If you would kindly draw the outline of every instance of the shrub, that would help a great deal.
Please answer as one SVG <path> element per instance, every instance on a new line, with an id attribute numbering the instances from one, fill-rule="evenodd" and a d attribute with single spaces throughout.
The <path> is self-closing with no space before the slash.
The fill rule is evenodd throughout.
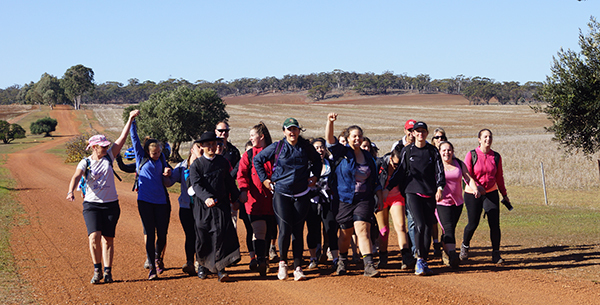
<path id="1" fill-rule="evenodd" d="M 88 139 L 92 136 L 98 134 L 95 130 L 90 133 L 85 133 L 78 136 L 70 140 L 66 144 L 66 151 L 67 155 L 65 163 L 78 162 L 90 154 L 86 149 L 88 143 Z"/>
<path id="2" fill-rule="evenodd" d="M 25 131 L 20 125 L 16 124 L 11 124 L 6 121 L 2 120 L 0 120 L 0 138 L 3 142 L 3 143 L 7 144 L 14 140 L 14 139 L 25 138 Z"/>
<path id="3" fill-rule="evenodd" d="M 44 137 L 50 136 L 50 132 L 56 131 L 56 127 L 58 123 L 57 120 L 53 119 L 49 117 L 46 117 L 31 123 L 30 128 L 31 133 L 34 134 L 40 134 L 45 133 Z"/>

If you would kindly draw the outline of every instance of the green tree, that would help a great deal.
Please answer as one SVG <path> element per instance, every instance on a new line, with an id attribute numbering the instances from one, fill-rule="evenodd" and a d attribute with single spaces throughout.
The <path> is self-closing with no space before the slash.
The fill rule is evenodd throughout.
<path id="1" fill-rule="evenodd" d="M 25 134 L 26 132 L 20 125 L 16 124 L 11 124 L 6 121 L 2 120 L 0 120 L 0 139 L 4 142 L 2 143 L 7 144 L 14 140 L 14 139 L 25 138 Z"/>
<path id="2" fill-rule="evenodd" d="M 33 90 L 40 103 L 47 105 L 54 105 L 63 103 L 66 99 L 64 89 L 60 86 L 60 82 L 58 78 L 54 76 L 44 72 L 39 81 L 35 84 Z"/>
<path id="3" fill-rule="evenodd" d="M 541 100 L 548 103 L 545 107 L 533 108 L 547 114 L 554 124 L 546 129 L 554 133 L 554 139 L 569 150 L 580 150 L 587 154 L 593 154 L 600 150 L 600 25 L 592 16 L 588 24 L 589 32 L 586 36 L 580 29 L 579 38 L 580 53 L 570 50 L 565 51 L 561 48 L 554 60 L 551 70 L 552 74 L 548 76 L 538 93 Z"/>
<path id="4" fill-rule="evenodd" d="M 193 89 L 187 85 L 183 85 L 174 90 L 152 94 L 149 99 L 139 105 L 140 114 L 137 120 L 138 131 L 140 135 L 149 136 L 162 141 L 168 141 L 172 143 L 171 161 L 182 161 L 179 151 L 180 144 L 185 141 L 190 141 L 199 137 L 203 132 L 214 129 L 216 123 L 230 117 L 225 110 L 225 104 L 214 90 Z M 124 110 L 123 116 L 127 115 L 134 107 L 129 107 Z"/>
<path id="5" fill-rule="evenodd" d="M 317 85 L 308 90 L 308 97 L 314 98 L 316 100 L 320 100 L 324 99 L 325 95 L 332 90 L 329 84 L 330 83 L 327 83 L 322 85 Z"/>
<path id="6" fill-rule="evenodd" d="M 49 117 L 46 117 L 31 123 L 30 128 L 30 132 L 33 134 L 40 134 L 45 133 L 44 137 L 46 137 L 50 136 L 50 133 L 56 130 L 56 127 L 58 123 L 57 120 L 53 119 Z"/>
<path id="7" fill-rule="evenodd" d="M 92 69 L 79 64 L 71 67 L 67 70 L 61 80 L 61 84 L 68 98 L 72 100 L 74 105 L 74 109 L 80 109 L 81 102 L 81 98 L 83 94 L 89 91 L 93 91 L 94 87 L 94 73 Z"/>

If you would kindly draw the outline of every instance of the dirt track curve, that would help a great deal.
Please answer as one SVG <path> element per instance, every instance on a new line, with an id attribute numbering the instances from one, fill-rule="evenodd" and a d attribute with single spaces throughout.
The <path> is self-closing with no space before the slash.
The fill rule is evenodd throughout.
<path id="1" fill-rule="evenodd" d="M 122 304 L 140 303 L 181 304 L 197 303 L 286 304 L 396 303 L 403 304 L 559 304 L 588 304 L 598 302 L 599 290 L 596 284 L 562 277 L 555 277 L 509 262 L 501 267 L 494 267 L 483 258 L 476 259 L 456 272 L 434 263 L 431 268 L 437 275 L 429 277 L 418 277 L 410 273 L 400 271 L 398 261 L 393 260 L 389 269 L 383 270 L 383 277 L 373 279 L 362 276 L 358 266 L 346 276 L 335 278 L 325 266 L 307 273 L 308 280 L 303 282 L 279 281 L 274 273 L 269 273 L 268 279 L 260 279 L 246 268 L 249 259 L 245 255 L 241 265 L 229 268 L 234 283 L 218 283 L 214 277 L 204 280 L 184 275 L 180 268 L 185 260 L 183 250 L 183 234 L 178 218 L 178 206 L 173 204 L 165 264 L 167 269 L 158 281 L 146 281 L 147 271 L 141 267 L 145 258 L 141 224 L 136 205 L 136 198 L 129 183 L 117 182 L 122 214 L 117 228 L 115 259 L 113 272 L 116 282 L 112 284 L 93 285 L 89 283 L 92 270 L 82 212 L 81 198 L 78 194 L 74 203 L 65 200 L 69 180 L 75 168 L 75 164 L 64 164 L 62 159 L 45 152 L 64 143 L 77 132 L 74 110 L 56 107 L 51 114 L 59 123 L 53 140 L 10 155 L 7 166 L 18 183 L 18 199 L 24 208 L 25 225 L 16 226 L 12 232 L 11 246 L 22 277 L 31 284 L 35 301 L 42 304 L 84 303 L 89 304 L 103 303 Z M 240 224 L 240 236 L 246 232 Z M 172 202 L 177 202 L 176 196 L 172 195 Z"/>

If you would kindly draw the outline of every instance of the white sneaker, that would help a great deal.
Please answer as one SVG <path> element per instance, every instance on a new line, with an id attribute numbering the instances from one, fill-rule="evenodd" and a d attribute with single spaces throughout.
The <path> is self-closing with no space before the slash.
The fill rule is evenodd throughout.
<path id="1" fill-rule="evenodd" d="M 297 281 L 305 280 L 306 278 L 306 277 L 303 272 L 301 267 L 299 265 L 294 271 L 294 280 Z"/>
<path id="2" fill-rule="evenodd" d="M 318 267 L 318 262 L 316 258 L 312 258 L 311 257 L 310 262 L 307 268 L 309 270 L 314 269 Z"/>
<path id="3" fill-rule="evenodd" d="M 279 280 L 283 280 L 287 279 L 288 275 L 288 270 L 287 263 L 283 261 L 280 261 L 279 264 L 278 276 Z"/>

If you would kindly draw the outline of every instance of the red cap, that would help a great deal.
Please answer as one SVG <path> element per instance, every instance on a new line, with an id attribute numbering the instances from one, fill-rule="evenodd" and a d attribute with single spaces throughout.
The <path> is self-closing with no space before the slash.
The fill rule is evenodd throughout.
<path id="1" fill-rule="evenodd" d="M 407 120 L 404 126 L 404 127 L 406 130 L 413 129 L 414 124 L 415 126 L 416 121 L 411 119 Z"/>

